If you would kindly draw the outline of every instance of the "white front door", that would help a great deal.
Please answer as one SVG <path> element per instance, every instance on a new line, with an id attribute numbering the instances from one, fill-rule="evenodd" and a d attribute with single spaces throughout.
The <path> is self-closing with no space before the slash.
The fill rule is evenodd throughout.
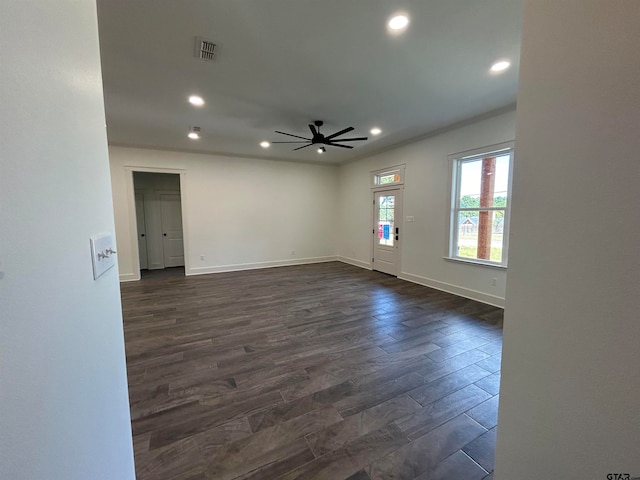
<path id="1" fill-rule="evenodd" d="M 160 194 L 161 217 L 163 237 L 164 267 L 169 267 L 184 266 L 184 253 L 182 224 L 181 205 L 180 194 Z"/>
<path id="2" fill-rule="evenodd" d="M 142 193 L 135 193 L 135 204 L 137 228 L 139 255 L 140 269 L 148 269 L 148 263 L 146 227 L 144 208 L 144 198 Z"/>
<path id="3" fill-rule="evenodd" d="M 385 273 L 397 276 L 399 272 L 399 267 L 400 257 L 399 253 L 400 241 L 402 232 L 400 231 L 402 214 L 402 190 L 399 188 L 389 188 L 391 189 L 377 191 L 373 192 L 374 213 L 373 236 L 373 269 Z"/>

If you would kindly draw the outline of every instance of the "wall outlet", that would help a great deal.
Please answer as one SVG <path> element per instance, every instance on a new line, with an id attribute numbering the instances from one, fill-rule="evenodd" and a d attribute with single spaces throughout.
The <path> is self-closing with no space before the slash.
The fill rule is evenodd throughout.
<path id="1" fill-rule="evenodd" d="M 491 283 L 492 286 L 496 286 L 497 284 L 497 278 L 492 278 Z"/>
<path id="2" fill-rule="evenodd" d="M 295 250 L 292 250 L 291 253 L 292 256 L 295 256 L 296 252 Z"/>
<path id="3" fill-rule="evenodd" d="M 201 261 L 205 260 L 205 256 L 204 255 L 200 255 L 200 259 Z"/>

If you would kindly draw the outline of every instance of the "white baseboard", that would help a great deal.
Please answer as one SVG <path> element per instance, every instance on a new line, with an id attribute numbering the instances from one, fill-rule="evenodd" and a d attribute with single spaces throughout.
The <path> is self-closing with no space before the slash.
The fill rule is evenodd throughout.
<path id="1" fill-rule="evenodd" d="M 325 256 L 296 259 L 217 266 L 190 268 L 184 272 L 186 276 L 268 268 L 338 261 L 368 270 L 372 269 L 370 264 L 356 259 L 340 256 Z M 498 307 L 504 308 L 504 298 L 478 291 L 420 276 L 406 273 L 401 273 L 398 277 L 399 279 L 422 285 L 456 295 Z M 119 276 L 120 282 L 140 281 L 140 273 L 126 273 Z"/>
<path id="2" fill-rule="evenodd" d="M 136 273 L 121 273 L 119 276 L 119 281 L 122 282 L 126 282 L 137 281 L 141 279 L 139 271 L 136 275 Z"/>
<path id="3" fill-rule="evenodd" d="M 371 264 L 363 261 L 347 257 L 342 256 L 338 256 L 337 259 L 338 261 L 369 270 L 372 270 Z"/>
<path id="4" fill-rule="evenodd" d="M 324 257 L 319 257 L 301 258 L 266 262 L 262 262 L 216 266 L 189 268 L 185 273 L 186 276 L 228 272 L 278 267 L 318 263 L 322 263 L 335 261 L 339 260 L 337 256 L 328 256 Z"/>
<path id="5" fill-rule="evenodd" d="M 416 275 L 405 273 L 401 273 L 397 278 L 408 281 L 453 294 L 497 307 L 504 308 L 505 300 L 504 298 L 488 294 L 478 291 L 439 281 Z"/>

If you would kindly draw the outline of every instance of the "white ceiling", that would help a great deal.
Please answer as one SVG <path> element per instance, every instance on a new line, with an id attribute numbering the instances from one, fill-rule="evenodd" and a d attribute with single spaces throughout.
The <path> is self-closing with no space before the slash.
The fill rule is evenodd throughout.
<path id="1" fill-rule="evenodd" d="M 341 162 L 366 155 L 459 122 L 513 104 L 516 100 L 522 0 L 170 0 L 98 0 L 101 49 L 108 137 L 113 144 L 304 161 Z M 287 137 L 273 132 L 279 130 L 309 138 L 308 124 L 323 119 L 325 136 L 349 126 L 356 127 L 347 137 L 370 136 L 367 142 L 353 142 L 354 150 L 329 147 L 322 157 L 311 147 L 294 152 L 295 145 L 275 145 L 263 150 L 259 141 L 287 141 Z M 194 39 L 197 35 L 214 41 L 220 46 L 218 61 L 205 62 L 194 57 Z M 398 11 L 407 12 L 411 23 L 403 35 L 390 35 L 385 27 L 388 18 Z M 491 63 L 505 57 L 513 63 L 511 69 L 499 76 L 488 73 Z M 199 109 L 186 102 L 191 93 L 201 95 L 207 103 Z M 203 138 L 193 141 L 186 137 L 191 125 L 201 126 Z M 368 130 L 375 125 L 383 129 L 383 134 L 373 138 Z"/>

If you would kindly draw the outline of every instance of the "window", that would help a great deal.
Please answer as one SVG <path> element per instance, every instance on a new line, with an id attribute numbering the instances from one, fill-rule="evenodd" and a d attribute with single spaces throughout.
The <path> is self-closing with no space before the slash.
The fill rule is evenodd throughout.
<path id="1" fill-rule="evenodd" d="M 473 152 L 467 155 L 457 155 L 452 157 L 452 199 L 450 249 L 449 256 L 453 259 L 498 266 L 507 266 L 509 212 L 511 189 L 511 175 L 513 155 L 512 144 L 502 148 L 488 149 L 481 153 Z"/>
<path id="2" fill-rule="evenodd" d="M 378 245 L 393 246 L 394 236 L 394 225 L 395 195 L 378 195 Z"/>
<path id="3" fill-rule="evenodd" d="M 399 165 L 380 170 L 372 171 L 371 176 L 372 181 L 371 184 L 372 188 L 389 185 L 400 184 L 404 184 L 404 175 L 405 165 Z"/>
<path id="4" fill-rule="evenodd" d="M 399 183 L 400 181 L 400 176 L 399 172 L 390 172 L 388 173 L 382 174 L 377 176 L 377 183 L 378 185 L 382 185 L 392 183 Z"/>

